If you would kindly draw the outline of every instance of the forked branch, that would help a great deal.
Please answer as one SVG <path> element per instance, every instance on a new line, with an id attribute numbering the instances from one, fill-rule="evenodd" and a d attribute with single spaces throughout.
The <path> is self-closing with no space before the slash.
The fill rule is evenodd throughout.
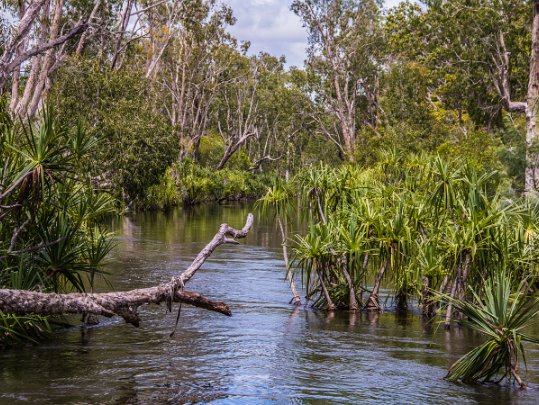
<path id="1" fill-rule="evenodd" d="M 249 213 L 245 225 L 241 230 L 230 227 L 228 224 L 222 224 L 214 237 L 200 252 L 189 267 L 177 277 L 173 277 L 169 282 L 152 287 L 121 292 L 97 293 L 88 294 L 80 293 L 59 294 L 9 289 L 0 289 L 0 311 L 6 313 L 22 314 L 55 315 L 74 313 L 99 315 L 107 317 L 121 316 L 126 322 L 138 327 L 140 322 L 138 310 L 141 305 L 181 302 L 221 313 L 227 315 L 231 315 L 230 309 L 225 303 L 212 301 L 196 293 L 183 290 L 184 285 L 191 279 L 217 247 L 224 244 L 237 244 L 236 239 L 244 238 L 252 227 L 254 216 Z"/>

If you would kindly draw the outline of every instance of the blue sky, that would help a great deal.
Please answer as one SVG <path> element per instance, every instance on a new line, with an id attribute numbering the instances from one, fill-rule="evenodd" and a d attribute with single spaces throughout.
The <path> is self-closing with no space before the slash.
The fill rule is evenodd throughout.
<path id="1" fill-rule="evenodd" d="M 231 6 L 237 19 L 237 24 L 229 29 L 231 33 L 240 40 L 249 40 L 251 44 L 250 54 L 255 54 L 264 51 L 277 56 L 284 55 L 289 66 L 302 66 L 305 58 L 305 50 L 307 46 L 307 34 L 299 19 L 290 9 L 291 0 L 221 0 Z M 397 4 L 402 0 L 385 0 L 386 8 Z"/>

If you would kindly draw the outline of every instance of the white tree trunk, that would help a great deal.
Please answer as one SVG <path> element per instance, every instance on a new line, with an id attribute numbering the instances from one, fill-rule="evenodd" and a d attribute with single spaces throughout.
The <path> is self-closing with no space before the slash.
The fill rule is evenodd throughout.
<path id="1" fill-rule="evenodd" d="M 536 122 L 536 118 L 538 110 L 539 88 L 539 0 L 534 0 L 533 5 L 532 42 L 530 61 L 530 67 L 528 89 L 526 104 L 526 121 L 527 125 L 526 142 L 526 160 L 525 183 L 525 195 L 532 191 L 537 191 L 539 184 L 539 142 L 537 134 Z"/>

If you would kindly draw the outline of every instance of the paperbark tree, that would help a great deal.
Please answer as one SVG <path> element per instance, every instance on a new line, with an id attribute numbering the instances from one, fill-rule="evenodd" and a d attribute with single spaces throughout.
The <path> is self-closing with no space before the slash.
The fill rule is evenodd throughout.
<path id="1" fill-rule="evenodd" d="M 534 0 L 533 5 L 532 42 L 530 60 L 530 67 L 527 98 L 526 103 L 526 121 L 527 125 L 526 144 L 526 161 L 525 184 L 525 192 L 529 192 L 532 190 L 537 191 L 539 187 L 539 142 L 536 123 L 538 110 L 539 90 L 539 0 Z"/>
<path id="2" fill-rule="evenodd" d="M 85 17 L 85 10 L 75 8 L 66 22 L 66 9 L 72 4 L 64 4 L 64 0 L 31 0 L 27 3 L 23 1 L 19 2 L 17 13 L 19 19 L 14 32 L 4 46 L 2 55 L 0 59 L 0 92 L 5 91 L 6 84 L 11 79 L 11 92 L 10 109 L 13 114 L 33 117 L 38 110 L 41 102 L 50 86 L 50 79 L 52 74 L 58 67 L 67 50 L 66 43 L 87 29 L 89 20 L 93 18 L 101 0 L 96 0 L 93 4 L 93 10 L 89 17 Z M 22 68 L 26 62 L 30 62 L 30 72 L 24 81 L 20 80 Z M 21 83 L 25 83 L 21 97 L 19 95 Z M 78 20 L 73 19 L 78 14 Z"/>
<path id="3" fill-rule="evenodd" d="M 230 67 L 229 54 L 235 52 L 236 41 L 225 31 L 226 26 L 234 24 L 231 8 L 225 7 L 217 8 L 213 2 L 195 0 L 184 6 L 174 22 L 175 35 L 168 41 L 167 50 L 160 56 L 161 66 L 159 74 L 155 74 L 152 79 L 164 95 L 161 102 L 172 126 L 177 128 L 180 147 L 180 159 L 189 152 L 197 159 L 201 136 L 205 136 L 209 123 L 211 111 L 216 95 L 223 85 L 223 75 Z"/>
<path id="4" fill-rule="evenodd" d="M 5 84 L 10 74 L 15 67 L 20 66 L 20 63 L 10 68 L 10 64 L 14 55 L 20 47 L 20 45 L 24 44 L 30 34 L 32 26 L 39 14 L 46 0 L 33 0 L 20 14 L 20 21 L 14 33 L 4 46 L 3 49 L 3 53 L 0 59 L 0 92 L 4 89 Z"/>
<path id="5" fill-rule="evenodd" d="M 317 123 L 322 134 L 338 147 L 344 160 L 353 160 L 360 116 L 360 103 L 366 97 L 367 112 L 371 113 L 373 117 L 362 122 L 371 126 L 378 121 L 376 79 L 379 63 L 378 58 L 381 36 L 379 32 L 379 9 L 373 0 L 352 1 L 342 0 L 323 1 L 315 0 L 295 0 L 292 5 L 292 9 L 303 21 L 309 32 L 309 43 L 307 68 L 314 77 L 314 91 L 319 101 L 319 108 L 312 112 L 312 116 Z"/>
<path id="6" fill-rule="evenodd" d="M 511 97 L 511 90 L 509 73 L 510 69 L 510 53 L 506 47 L 504 33 L 501 29 L 498 35 L 497 51 L 495 60 L 497 76 L 494 77 L 495 86 L 500 96 L 503 108 L 509 112 L 524 113 L 526 118 L 526 163 L 524 193 L 527 194 L 533 191 L 538 191 L 539 187 L 539 136 L 536 124 L 538 110 L 539 90 L 539 0 L 533 0 L 533 14 L 531 28 L 531 48 L 529 66 L 529 74 L 526 101 L 514 101 Z"/>
<path id="7" fill-rule="evenodd" d="M 419 63 L 427 69 L 430 83 L 429 91 L 438 104 L 458 112 L 460 121 L 464 114 L 468 115 L 478 127 L 485 127 L 488 132 L 501 125 L 501 111 L 526 115 L 526 160 L 523 189 L 525 195 L 539 188 L 539 155 L 537 151 L 536 107 L 538 94 L 538 74 L 539 42 L 538 1 L 502 0 L 494 2 L 490 0 L 455 0 L 450 1 L 425 1 L 426 8 L 404 2 L 389 16 L 386 25 L 391 51 L 399 60 Z"/>
<path id="8" fill-rule="evenodd" d="M 216 111 L 218 115 L 216 120 L 219 133 L 223 141 L 224 149 L 222 157 L 216 167 L 216 170 L 222 170 L 228 161 L 238 149 L 246 143 L 248 139 L 257 135 L 258 133 L 256 122 L 258 103 L 257 97 L 258 75 L 258 69 L 256 57 L 249 60 L 240 55 L 235 67 L 234 66 L 231 79 L 223 90 L 220 99 L 221 108 Z"/>

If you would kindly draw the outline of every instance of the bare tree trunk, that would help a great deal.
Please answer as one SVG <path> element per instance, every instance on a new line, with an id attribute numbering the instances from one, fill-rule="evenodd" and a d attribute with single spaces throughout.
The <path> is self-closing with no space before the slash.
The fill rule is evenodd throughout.
<path id="1" fill-rule="evenodd" d="M 85 42 L 89 35 L 89 31 L 87 30 L 85 31 L 84 31 L 79 40 L 76 51 L 76 55 L 81 55 L 83 49 L 85 44 Z M 95 0 L 94 5 L 94 6 L 88 19 L 89 24 L 94 19 L 96 14 L 99 9 L 101 4 L 101 0 Z"/>
<path id="2" fill-rule="evenodd" d="M 358 307 L 354 285 L 350 275 L 346 268 L 346 264 L 343 260 L 343 262 L 341 266 L 341 270 L 345 278 L 348 285 L 349 291 L 349 309 L 352 310 L 356 310 L 359 308 Z"/>
<path id="3" fill-rule="evenodd" d="M 19 94 L 20 74 L 20 70 L 22 66 L 18 65 L 13 72 L 12 77 L 12 85 L 10 105 L 10 111 L 14 111 L 19 101 Z M 27 45 L 27 39 L 23 39 L 16 49 L 15 53 L 15 57 L 20 56 L 21 51 L 25 49 Z M 24 15 L 25 11 L 25 5 L 24 1 L 19 1 L 19 18 L 22 19 Z"/>
<path id="4" fill-rule="evenodd" d="M 29 314 L 37 314 L 46 316 L 68 314 L 86 314 L 99 315 L 107 317 L 120 316 L 128 323 L 138 327 L 140 320 L 137 310 L 139 306 L 150 304 L 159 304 L 163 302 L 181 302 L 221 313 L 231 316 L 230 308 L 224 303 L 212 301 L 196 293 L 178 290 L 172 292 L 168 283 L 159 286 L 122 292 L 86 294 L 78 293 L 63 294 L 43 293 L 33 291 L 0 289 L 0 306 L 2 312 L 20 315 Z"/>
<path id="5" fill-rule="evenodd" d="M 27 114 L 32 118 L 35 114 L 40 103 L 42 100 L 43 92 L 45 88 L 47 79 L 48 81 L 50 70 L 54 61 L 55 50 L 52 48 L 47 50 L 44 56 L 39 78 L 34 89 L 31 102 L 27 110 Z M 61 26 L 61 19 L 63 12 L 63 0 L 55 0 L 55 5 L 53 11 L 53 17 L 49 39 L 51 41 L 55 40 L 59 35 Z"/>
<path id="6" fill-rule="evenodd" d="M 467 286 L 467 278 L 469 273 L 469 269 L 471 262 L 471 255 L 468 251 L 467 253 L 466 251 L 464 259 L 464 263 L 462 267 L 462 274 L 459 280 L 458 292 L 457 297 L 458 299 L 463 300 L 465 299 L 466 290 Z"/>
<path id="7" fill-rule="evenodd" d="M 446 312 L 444 325 L 445 329 L 450 329 L 452 313 L 453 311 L 453 306 L 452 302 L 449 302 L 446 309 Z M 453 281 L 452 287 L 451 288 L 450 297 L 454 297 L 455 293 L 456 293 L 457 283 L 457 279 L 456 277 Z"/>
<path id="8" fill-rule="evenodd" d="M 533 0 L 533 20 L 531 30 L 532 43 L 531 48 L 528 88 L 526 102 L 516 102 L 511 99 L 509 72 L 509 53 L 506 48 L 503 31 L 498 34 L 498 53 L 496 62 L 498 78 L 493 80 L 495 87 L 501 98 L 503 107 L 508 111 L 513 112 L 525 113 L 527 126 L 526 137 L 526 160 L 524 194 L 526 195 L 532 191 L 537 191 L 539 184 L 539 156 L 538 137 L 536 125 L 536 116 L 538 108 L 537 102 L 539 98 L 539 0 Z"/>
<path id="9" fill-rule="evenodd" d="M 422 279 L 421 300 L 422 308 L 422 315 L 426 317 L 431 317 L 433 314 L 433 307 L 431 299 L 432 299 L 431 286 L 431 279 L 427 276 L 423 276 Z"/>
<path id="10" fill-rule="evenodd" d="M 520 388 L 524 389 L 525 388 L 527 387 L 526 383 L 524 383 L 517 372 L 516 367 L 511 367 L 511 374 L 514 378 L 517 383 L 519 384 Z"/>
<path id="11" fill-rule="evenodd" d="M 452 284 L 451 290 L 449 294 L 450 298 L 455 298 L 459 288 L 459 280 L 463 276 L 461 275 L 462 271 L 462 264 L 461 255 L 459 255 L 456 271 L 455 277 Z M 451 301 L 447 305 L 444 325 L 445 329 L 450 329 L 451 320 L 453 312 L 453 305 Z"/>
<path id="12" fill-rule="evenodd" d="M 172 302 L 183 302 L 229 315 L 231 314 L 229 307 L 224 303 L 211 301 L 195 293 L 184 291 L 183 287 L 193 276 L 218 246 L 225 244 L 238 244 L 236 239 L 245 237 L 253 224 L 253 216 L 249 213 L 244 227 L 240 230 L 235 229 L 226 224 L 222 224 L 213 239 L 202 249 L 189 267 L 177 277 L 173 277 L 169 282 L 153 287 L 122 292 L 117 292 L 94 294 L 73 293 L 69 294 L 57 294 L 18 290 L 0 289 L 0 311 L 5 313 L 24 314 L 55 315 L 67 313 L 75 313 L 101 315 L 106 317 L 119 316 L 132 325 L 138 326 L 140 322 L 138 311 L 139 307 L 146 304 L 157 304 L 165 302 L 170 312 Z"/>
<path id="13" fill-rule="evenodd" d="M 537 191 L 539 186 L 539 142 L 536 125 L 536 116 L 538 112 L 539 86 L 539 0 L 534 0 L 533 7 L 532 40 L 528 89 L 526 104 L 526 122 L 527 126 L 526 139 L 526 160 L 525 183 L 525 195 L 531 191 Z"/>
<path id="14" fill-rule="evenodd" d="M 461 276 L 458 281 L 457 299 L 461 300 L 465 300 L 466 298 L 467 279 L 471 262 L 471 254 L 468 252 L 465 253 L 464 263 L 462 267 L 462 272 Z M 459 311 L 456 316 L 459 320 L 463 320 L 463 314 Z"/>
<path id="15" fill-rule="evenodd" d="M 379 299 L 379 291 L 381 286 L 381 282 L 384 274 L 389 264 L 389 259 L 386 259 L 383 264 L 377 276 L 371 293 L 368 299 L 366 306 L 366 310 L 380 310 Z"/>
<path id="16" fill-rule="evenodd" d="M 118 37 L 115 44 L 113 56 L 111 64 L 111 69 L 115 69 L 121 50 L 121 46 L 123 39 L 125 31 L 126 31 L 133 4 L 132 0 L 127 0 L 125 7 L 122 12 L 118 25 Z"/>
<path id="17" fill-rule="evenodd" d="M 221 159 L 219 163 L 216 167 L 216 170 L 222 170 L 228 161 L 232 156 L 239 148 L 242 145 L 247 141 L 247 139 L 256 134 L 256 131 L 254 131 L 246 134 L 236 141 L 234 137 L 233 141 L 226 148 Z"/>
<path id="18" fill-rule="evenodd" d="M 16 115 L 24 116 L 31 99 L 38 77 L 41 67 L 43 55 L 37 55 L 32 62 L 30 73 L 21 99 L 20 100 L 13 111 Z M 49 17 L 49 2 L 46 2 L 42 10 L 39 42 L 44 43 L 47 37 L 47 29 Z"/>
<path id="19" fill-rule="evenodd" d="M 11 94 L 10 107 L 10 111 L 14 111 L 19 101 L 19 95 L 20 73 L 20 65 L 19 68 L 13 72 L 12 79 L 12 87 Z"/>
<path id="20" fill-rule="evenodd" d="M 367 252 L 363 258 L 362 271 L 360 278 L 360 286 L 364 279 L 366 284 L 366 274 L 367 268 L 369 261 L 369 255 Z M 359 300 L 361 306 L 365 306 L 363 304 L 363 298 L 364 288 L 360 287 Z"/>
<path id="21" fill-rule="evenodd" d="M 159 63 L 172 37 L 172 33 L 167 36 L 167 38 L 161 48 L 157 54 L 151 61 L 147 69 L 145 77 L 150 78 L 154 76 L 158 69 Z"/>
<path id="22" fill-rule="evenodd" d="M 332 311 L 336 309 L 336 307 L 332 300 L 324 282 L 323 277 L 322 271 L 318 268 L 317 271 L 318 276 L 321 287 L 327 304 L 327 310 Z"/>
<path id="23" fill-rule="evenodd" d="M 327 223 L 323 208 L 321 203 L 320 192 L 321 191 L 317 191 L 317 204 L 318 210 L 320 217 L 321 222 L 325 225 Z"/>
<path id="24" fill-rule="evenodd" d="M 285 263 L 286 271 L 286 276 L 288 281 L 290 285 L 291 291 L 293 295 L 293 299 L 296 305 L 300 305 L 301 301 L 296 288 L 289 262 L 289 258 L 288 254 L 286 238 L 286 232 L 281 219 L 278 215 L 278 225 L 281 233 L 282 239 L 282 243 L 283 255 Z"/>
<path id="25" fill-rule="evenodd" d="M 0 58 L 0 93 L 2 93 L 6 81 L 11 71 L 9 65 L 12 58 L 19 44 L 23 41 L 25 41 L 29 34 L 33 23 L 42 7 L 46 2 L 48 0 L 33 0 L 26 8 L 24 13 L 20 21 L 16 31 L 8 42 L 3 47 L 3 52 Z M 20 66 L 19 62 L 14 66 Z"/>

